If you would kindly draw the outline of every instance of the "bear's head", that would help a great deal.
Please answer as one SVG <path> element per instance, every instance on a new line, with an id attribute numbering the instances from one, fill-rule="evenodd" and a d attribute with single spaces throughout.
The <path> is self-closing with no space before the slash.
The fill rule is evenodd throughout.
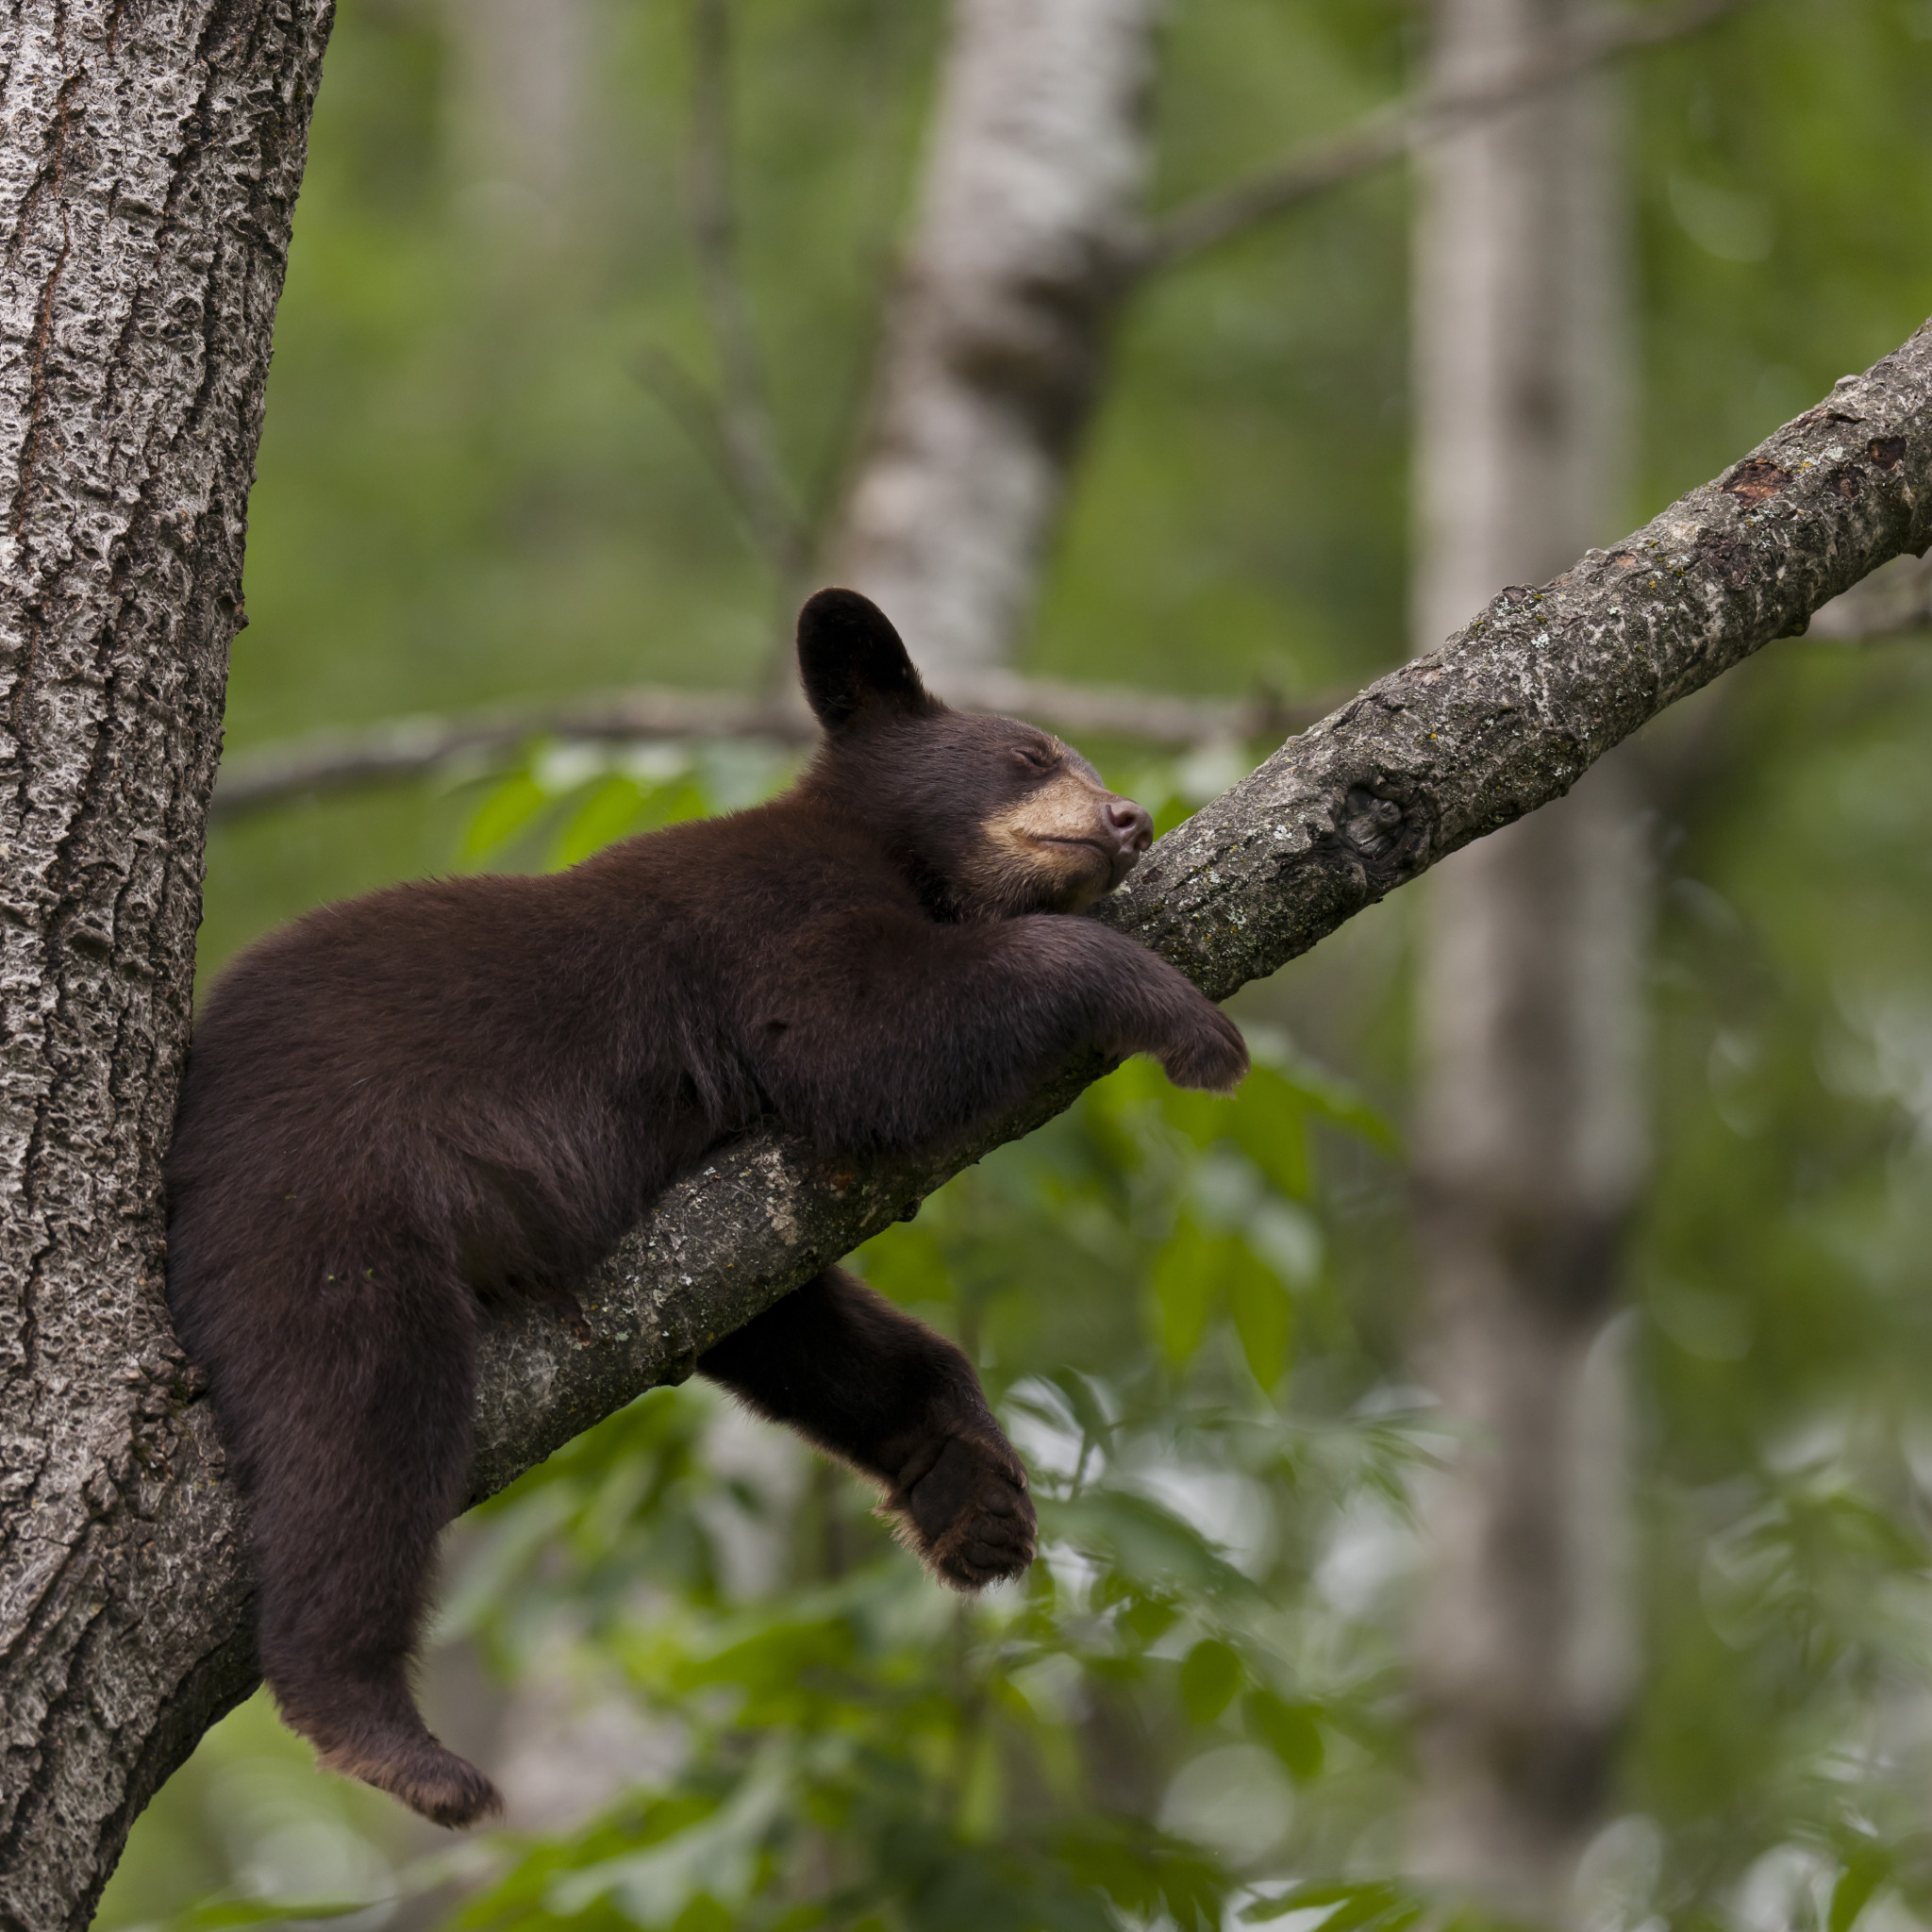
<path id="1" fill-rule="evenodd" d="M 829 588 L 811 596 L 799 614 L 797 647 L 803 691 L 827 736 L 804 783 L 808 790 L 874 824 L 934 913 L 951 919 L 995 919 L 1042 911 L 1077 912 L 1118 885 L 1152 841 L 1152 821 L 1141 807 L 1107 790 L 1089 762 L 1050 734 L 1017 720 L 957 713 L 926 691 L 896 631 L 877 607 L 855 591 Z"/>

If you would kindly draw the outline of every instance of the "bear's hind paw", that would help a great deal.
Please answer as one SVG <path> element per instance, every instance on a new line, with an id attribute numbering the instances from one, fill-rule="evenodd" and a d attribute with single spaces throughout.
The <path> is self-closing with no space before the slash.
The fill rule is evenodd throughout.
<path id="1" fill-rule="evenodd" d="M 940 1580 L 967 1592 L 1022 1574 L 1035 1556 L 1037 1525 L 1024 1470 L 1004 1441 L 955 1434 L 915 1462 L 925 1465 L 909 1482 L 904 1480 L 883 1505 L 882 1510 L 898 1518 L 898 1533 Z"/>
<path id="2" fill-rule="evenodd" d="M 481 1771 L 425 1733 L 417 1738 L 381 1740 L 375 1749 L 334 1748 L 318 1754 L 322 1767 L 360 1780 L 387 1791 L 433 1823 L 453 1829 L 466 1828 L 503 1812 L 503 1799 L 494 1785 Z"/>

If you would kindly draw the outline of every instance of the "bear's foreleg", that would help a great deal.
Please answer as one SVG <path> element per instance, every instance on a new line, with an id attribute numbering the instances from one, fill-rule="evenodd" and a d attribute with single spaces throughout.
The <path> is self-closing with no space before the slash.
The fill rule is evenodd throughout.
<path id="1" fill-rule="evenodd" d="M 1237 1025 L 1162 957 L 1096 922 L 1076 916 L 1037 915 L 954 927 L 905 915 L 873 911 L 827 916 L 793 936 L 747 1018 L 749 1055 L 773 1112 L 829 1152 L 891 1156 L 959 1143 L 977 1127 L 1017 1106 L 1082 1050 L 1155 1054 L 1176 1085 L 1230 1092 L 1248 1071 L 1248 1053 Z"/>
<path id="2" fill-rule="evenodd" d="M 829 1269 L 701 1356 L 696 1366 L 770 1420 L 786 1424 L 885 1489 L 880 1509 L 897 1519 L 898 1532 L 942 1582 L 968 1591 L 1024 1573 L 1035 1554 L 1036 1523 L 1024 1470 L 991 1413 L 971 1363 L 960 1350 L 839 1269 Z"/>

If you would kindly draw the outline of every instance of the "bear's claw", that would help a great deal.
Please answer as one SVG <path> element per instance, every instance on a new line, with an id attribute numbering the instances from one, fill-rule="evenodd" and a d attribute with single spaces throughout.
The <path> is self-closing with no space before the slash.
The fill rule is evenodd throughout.
<path id="1" fill-rule="evenodd" d="M 952 1587 L 968 1592 L 1023 1574 L 1035 1556 L 1037 1525 L 1024 1470 L 1003 1440 L 956 1434 L 915 1461 L 925 1466 L 893 1491 L 882 1507 L 898 1517 L 901 1535 L 939 1578 Z"/>
<path id="2" fill-rule="evenodd" d="M 358 1747 L 337 1746 L 318 1753 L 322 1768 L 358 1779 L 389 1792 L 432 1822 L 456 1830 L 501 1814 L 505 1805 L 499 1790 L 482 1772 L 425 1732 L 413 1736 L 392 1736 L 371 1740 Z"/>

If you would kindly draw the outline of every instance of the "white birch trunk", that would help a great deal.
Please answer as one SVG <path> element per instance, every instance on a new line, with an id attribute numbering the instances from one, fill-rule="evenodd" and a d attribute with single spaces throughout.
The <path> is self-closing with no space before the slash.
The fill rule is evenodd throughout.
<path id="1" fill-rule="evenodd" d="M 919 220 L 888 324 L 866 445 L 828 560 L 832 577 L 865 591 L 888 611 L 926 670 L 981 669 L 1006 662 L 1028 613 L 1079 435 L 1089 417 L 1133 235 L 1146 160 L 1145 107 L 1160 0 L 957 0 Z"/>
<path id="2" fill-rule="evenodd" d="M 592 55 L 589 0 L 447 0 L 444 11 L 453 54 L 452 130 L 459 166 L 473 189 L 522 198 L 546 232 L 568 218 L 584 155 Z"/>
<path id="3" fill-rule="evenodd" d="M 1423 1788 L 1414 1831 L 1419 1870 L 1541 1924 L 1561 1919 L 1577 1852 L 1597 1814 L 1608 1747 L 1630 1685 L 1628 1606 L 1622 1568 L 1622 1375 L 1608 1318 L 1620 1236 L 1642 1170 L 1638 1036 L 1645 900 L 1643 854 L 1625 765 L 1611 760 L 1565 799 L 1457 855 L 1429 888 L 1421 974 L 1422 1077 L 1415 1139 L 1418 1222 L 1427 1304 L 1426 1375 L 1466 1441 L 1428 1499 L 1430 1561 L 1416 1637 Z M 1427 650 L 1503 584 L 1534 584 L 1615 527 L 1624 478 L 1630 391 L 1623 337 L 1624 238 L 1612 101 L 1606 82 L 1591 79 L 1445 142 L 1424 155 L 1414 258 L 1420 532 L 1414 641 Z M 1450 87 L 1523 58 L 1538 38 L 1582 25 L 1585 0 L 1434 0 L 1434 77 Z"/>

